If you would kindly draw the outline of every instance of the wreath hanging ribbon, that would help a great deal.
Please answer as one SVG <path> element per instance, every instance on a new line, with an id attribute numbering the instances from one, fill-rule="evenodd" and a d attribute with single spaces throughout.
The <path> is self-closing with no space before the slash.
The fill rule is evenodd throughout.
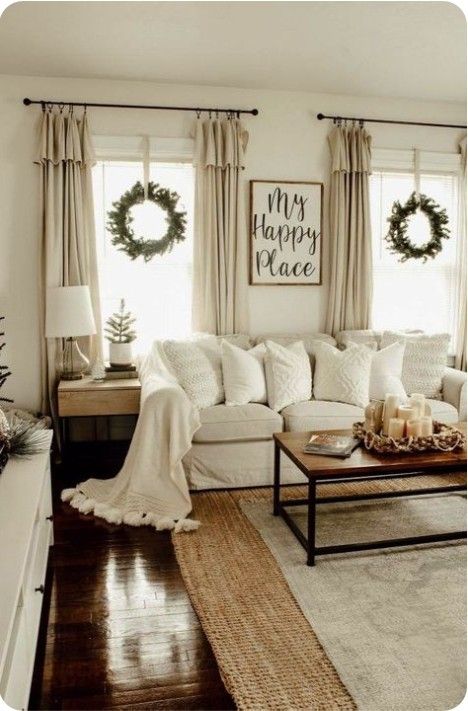
<path id="1" fill-rule="evenodd" d="M 107 228 L 113 236 L 112 242 L 120 251 L 124 251 L 133 261 L 141 255 L 146 263 L 156 255 L 162 255 L 172 250 L 175 244 L 185 239 L 186 221 L 186 212 L 176 209 L 180 196 L 175 192 L 161 186 L 157 183 L 149 181 L 149 170 L 150 162 L 148 137 L 144 137 L 143 171 L 144 185 L 138 181 L 134 186 L 124 193 L 120 199 L 113 203 L 113 209 L 107 213 L 108 220 Z M 153 202 L 167 213 L 166 220 L 168 227 L 164 236 L 158 239 L 136 236 L 132 227 L 133 218 L 130 210 L 136 205 L 141 204 L 147 200 Z"/>

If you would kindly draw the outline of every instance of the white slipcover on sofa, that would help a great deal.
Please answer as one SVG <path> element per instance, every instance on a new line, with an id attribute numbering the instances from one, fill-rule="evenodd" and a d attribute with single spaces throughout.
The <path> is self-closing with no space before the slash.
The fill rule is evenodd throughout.
<path id="1" fill-rule="evenodd" d="M 139 366 L 142 388 L 140 413 L 133 438 L 122 469 L 113 479 L 90 479 L 62 492 L 61 498 L 84 514 L 93 514 L 111 523 L 153 527 L 157 530 L 187 531 L 198 527 L 198 522 L 186 518 L 193 507 L 189 489 L 223 488 L 268 485 L 272 483 L 273 457 L 272 434 L 284 430 L 316 430 L 332 428 L 347 428 L 364 415 L 361 408 L 337 402 L 310 400 L 290 405 L 277 412 L 263 404 L 196 406 L 179 384 L 185 377 L 185 387 L 189 390 L 194 380 L 210 387 L 209 378 L 214 375 L 214 391 L 201 402 L 222 401 L 223 396 L 218 381 L 222 376 L 215 364 L 218 350 L 211 338 L 203 347 L 182 345 L 177 379 L 167 360 L 167 343 L 156 342 Z M 447 368 L 442 378 L 446 350 L 442 350 L 436 360 L 435 378 L 430 381 L 436 393 L 441 386 L 441 399 L 431 402 L 433 417 L 448 423 L 466 419 L 466 374 Z M 303 382 L 301 366 L 313 371 L 313 352 L 318 340 L 335 346 L 337 341 L 323 334 L 295 334 L 286 336 L 271 335 L 256 338 L 257 343 L 268 339 L 284 345 L 301 340 L 309 354 L 311 369 L 302 345 L 292 347 L 291 352 L 301 351 L 300 359 L 293 361 L 300 378 L 285 376 L 287 386 Z M 412 346 L 409 371 L 418 362 L 422 384 L 426 375 L 433 375 L 430 351 L 416 357 Z M 288 461 L 283 461 L 284 482 L 303 481 L 302 474 Z M 316 378 L 319 382 L 324 353 L 328 348 L 327 359 L 338 360 L 334 348 L 322 346 Z M 225 337 L 245 350 L 253 345 L 248 336 Z M 372 332 L 356 332 L 356 340 L 367 342 L 380 336 Z M 206 357 L 197 360 L 200 351 L 206 347 L 215 354 L 213 362 Z M 294 397 L 298 399 L 310 391 L 298 388 Z M 352 339 L 352 334 L 338 334 L 338 339 Z M 356 385 L 360 371 L 356 370 L 351 383 Z M 412 381 L 408 380 L 407 388 L 414 392 Z M 330 381 L 333 386 L 337 377 L 337 370 Z M 267 349 L 281 348 L 269 343 Z M 209 364 L 207 370 L 203 370 L 206 360 Z M 367 402 L 364 394 L 359 402 Z M 225 372 L 233 375 L 235 368 Z M 229 349 L 223 344 L 221 350 Z"/>
<path id="2" fill-rule="evenodd" d="M 200 410 L 199 414 L 201 426 L 193 436 L 191 448 L 182 461 L 189 485 L 192 490 L 200 489 L 267 485 L 272 483 L 273 444 L 272 433 L 283 431 L 300 431 L 350 428 L 354 422 L 363 419 L 363 409 L 349 404 L 312 399 L 285 407 L 279 414 L 265 405 L 254 403 L 236 406 L 216 405 Z M 443 379 L 442 400 L 429 400 L 434 419 L 447 423 L 453 423 L 466 420 L 466 374 L 447 367 Z M 350 331 L 338 333 L 336 340 L 325 334 L 293 334 L 285 335 L 271 334 L 259 336 L 252 340 L 252 345 L 271 340 L 284 345 L 302 340 L 313 362 L 312 348 L 317 341 L 346 346 L 350 341 L 380 345 L 380 333 L 372 331 Z M 282 463 L 285 483 L 302 482 L 304 478 L 289 461 L 285 459 Z"/>

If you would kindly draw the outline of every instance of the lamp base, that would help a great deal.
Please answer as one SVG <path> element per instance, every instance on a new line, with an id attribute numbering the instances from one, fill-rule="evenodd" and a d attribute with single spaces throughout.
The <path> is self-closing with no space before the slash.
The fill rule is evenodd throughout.
<path id="1" fill-rule="evenodd" d="M 67 381 L 79 380 L 83 378 L 83 373 L 79 373 L 73 374 L 63 372 L 61 376 L 61 379 Z"/>
<path id="2" fill-rule="evenodd" d="M 63 353 L 63 370 L 61 376 L 62 380 L 78 380 L 83 378 L 83 373 L 89 366 L 89 360 L 84 355 L 79 348 L 76 338 L 70 337 L 65 340 L 65 345 Z"/>

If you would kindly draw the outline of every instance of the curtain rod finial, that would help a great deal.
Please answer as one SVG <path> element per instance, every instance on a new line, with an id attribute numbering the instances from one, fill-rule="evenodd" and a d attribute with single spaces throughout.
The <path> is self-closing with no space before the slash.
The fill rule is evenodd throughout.
<path id="1" fill-rule="evenodd" d="M 317 119 L 319 120 L 323 120 L 324 118 L 324 114 L 322 113 L 318 113 L 317 115 Z"/>
<path id="2" fill-rule="evenodd" d="M 252 115 L 257 116 L 259 113 L 258 109 L 253 109 L 252 111 Z"/>
<path id="3" fill-rule="evenodd" d="M 23 104 L 27 106 L 31 104 L 32 103 L 31 99 L 30 99 L 26 97 L 26 98 L 23 99 Z"/>

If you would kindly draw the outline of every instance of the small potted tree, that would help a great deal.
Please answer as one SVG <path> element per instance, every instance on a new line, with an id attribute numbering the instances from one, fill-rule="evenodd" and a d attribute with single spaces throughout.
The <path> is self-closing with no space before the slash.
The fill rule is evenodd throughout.
<path id="1" fill-rule="evenodd" d="M 136 320 L 129 311 L 125 311 L 125 300 L 121 298 L 119 311 L 110 316 L 107 321 L 104 329 L 106 339 L 110 342 L 109 349 L 109 358 L 111 366 L 130 366 L 132 363 L 132 348 L 131 344 L 136 338 L 136 332 L 131 328 Z"/>

